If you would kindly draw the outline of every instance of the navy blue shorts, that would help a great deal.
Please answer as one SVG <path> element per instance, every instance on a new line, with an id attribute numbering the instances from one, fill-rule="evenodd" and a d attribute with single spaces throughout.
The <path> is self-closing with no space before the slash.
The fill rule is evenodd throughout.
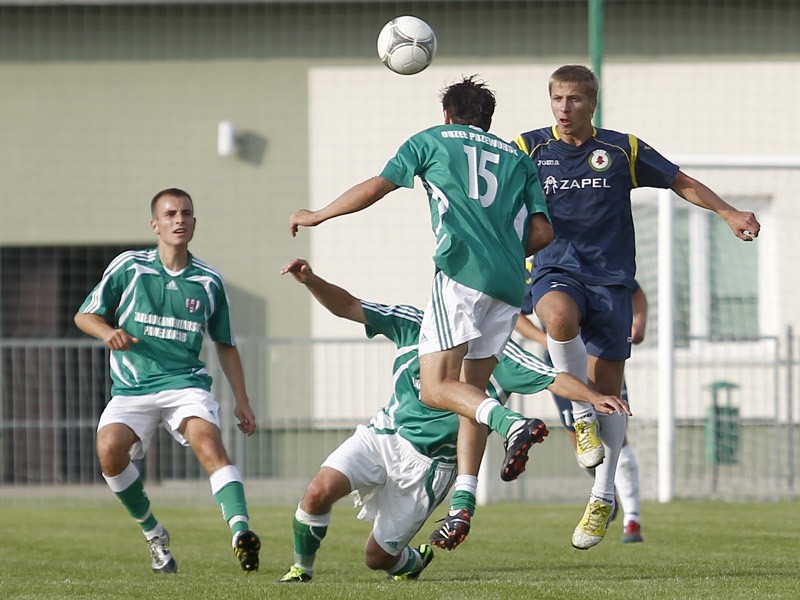
<path id="1" fill-rule="evenodd" d="M 579 282 L 566 273 L 553 271 L 539 274 L 534 281 L 530 293 L 534 307 L 545 294 L 552 291 L 566 293 L 575 300 L 581 313 L 581 336 L 585 344 L 589 355 L 609 361 L 622 361 L 629 358 L 631 350 L 631 339 L 632 309 L 631 290 L 623 285 L 590 285 Z"/>

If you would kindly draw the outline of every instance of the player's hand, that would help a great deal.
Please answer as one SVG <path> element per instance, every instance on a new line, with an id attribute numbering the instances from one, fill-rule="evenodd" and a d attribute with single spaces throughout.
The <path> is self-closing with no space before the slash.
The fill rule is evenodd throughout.
<path id="1" fill-rule="evenodd" d="M 112 350 L 121 351 L 126 351 L 130 349 L 131 345 L 139 342 L 138 338 L 131 336 L 123 329 L 114 329 L 102 339 L 105 345 Z"/>
<path id="2" fill-rule="evenodd" d="M 746 241 L 751 241 L 759 235 L 760 229 L 760 224 L 757 220 L 754 213 L 745 211 L 734 211 L 724 216 L 724 218 L 735 235 L 740 239 Z"/>
<path id="3" fill-rule="evenodd" d="M 296 258 L 291 261 L 281 269 L 281 274 L 284 275 L 290 272 L 299 283 L 306 284 L 311 280 L 314 274 L 308 262 L 304 259 Z"/>
<path id="4" fill-rule="evenodd" d="M 307 227 L 312 227 L 317 225 L 318 221 L 315 216 L 315 213 L 306 209 L 299 209 L 290 215 L 289 222 L 290 233 L 292 237 L 296 236 L 300 226 Z"/>
<path id="5" fill-rule="evenodd" d="M 255 432 L 256 426 L 255 417 L 249 404 L 249 400 L 244 402 L 237 402 L 234 410 L 234 414 L 238 421 L 237 426 L 239 430 L 248 436 L 250 436 Z"/>
<path id="6" fill-rule="evenodd" d="M 605 414 L 617 414 L 631 416 L 633 415 L 627 402 L 615 396 L 609 395 L 601 396 L 592 402 L 593 405 L 598 412 Z"/>

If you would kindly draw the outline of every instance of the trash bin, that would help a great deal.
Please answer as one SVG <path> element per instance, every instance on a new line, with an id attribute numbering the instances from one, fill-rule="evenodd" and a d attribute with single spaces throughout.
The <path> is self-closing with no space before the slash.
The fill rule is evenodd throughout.
<path id="1" fill-rule="evenodd" d="M 715 381 L 706 387 L 711 391 L 712 403 L 708 408 L 705 429 L 705 452 L 706 462 L 716 465 L 725 465 L 736 464 L 738 460 L 739 430 L 739 408 L 733 405 L 732 398 L 732 391 L 739 388 L 737 384 L 727 381 Z"/>

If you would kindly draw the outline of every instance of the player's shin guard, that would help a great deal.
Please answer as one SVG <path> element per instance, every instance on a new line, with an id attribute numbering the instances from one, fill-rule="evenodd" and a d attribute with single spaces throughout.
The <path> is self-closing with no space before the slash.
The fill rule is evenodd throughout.
<path id="1" fill-rule="evenodd" d="M 115 494 L 129 513 L 140 525 L 143 531 L 150 531 L 158 527 L 158 520 L 151 514 L 150 502 L 143 488 L 143 483 L 137 469 L 133 463 L 129 463 L 121 473 L 113 477 L 102 474 L 109 487 Z"/>
<path id="2" fill-rule="evenodd" d="M 247 508 L 240 471 L 234 465 L 229 465 L 216 470 L 209 478 L 212 492 L 214 497 L 221 509 L 223 517 L 228 524 L 234 534 L 249 529 Z"/>
<path id="3" fill-rule="evenodd" d="M 598 415 L 599 425 L 599 435 L 605 450 L 605 458 L 603 462 L 595 467 L 595 480 L 592 489 L 592 493 L 595 497 L 610 501 L 614 501 L 614 482 L 617 464 L 625 435 L 627 426 L 627 415 Z"/>
<path id="4" fill-rule="evenodd" d="M 313 566 L 316 555 L 322 541 L 326 535 L 331 516 L 330 512 L 320 515 L 314 515 L 306 512 L 298 506 L 293 519 L 294 547 L 295 564 L 301 567 L 309 574 L 313 571 Z"/>

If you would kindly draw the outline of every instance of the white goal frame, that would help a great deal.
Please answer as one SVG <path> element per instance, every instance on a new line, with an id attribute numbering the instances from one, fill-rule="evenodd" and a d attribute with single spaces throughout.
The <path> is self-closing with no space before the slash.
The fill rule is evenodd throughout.
<path id="1" fill-rule="evenodd" d="M 673 234 L 674 212 L 672 200 L 674 193 L 671 189 L 659 190 L 658 203 L 658 334 L 658 502 L 667 503 L 673 500 L 675 492 L 674 480 L 675 414 L 674 357 L 675 351 L 674 324 L 674 300 L 672 292 L 674 283 L 673 257 Z M 674 157 L 673 162 L 687 168 L 784 169 L 800 169 L 800 156 L 763 156 L 745 155 L 735 156 L 713 155 L 706 156 L 694 155 Z"/>

